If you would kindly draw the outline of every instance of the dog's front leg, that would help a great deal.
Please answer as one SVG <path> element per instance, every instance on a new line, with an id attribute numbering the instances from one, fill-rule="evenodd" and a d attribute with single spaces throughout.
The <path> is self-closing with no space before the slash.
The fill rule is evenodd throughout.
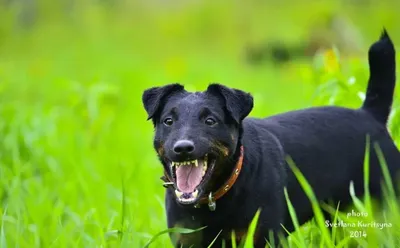
<path id="1" fill-rule="evenodd" d="M 254 236 L 254 247 L 258 248 L 271 247 L 280 247 L 280 242 L 281 238 L 286 236 L 282 225 L 284 222 L 284 217 L 286 213 L 286 205 L 284 201 L 283 197 L 279 190 L 275 190 L 275 197 L 269 198 L 270 202 L 266 206 L 262 207 L 258 221 L 258 225 L 255 231 Z"/>

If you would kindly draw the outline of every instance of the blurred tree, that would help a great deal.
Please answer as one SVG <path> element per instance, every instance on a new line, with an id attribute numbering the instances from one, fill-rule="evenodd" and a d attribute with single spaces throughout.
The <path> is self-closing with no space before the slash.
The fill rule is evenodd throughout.
<path id="1" fill-rule="evenodd" d="M 358 55 L 362 52 L 363 46 L 362 36 L 357 28 L 347 19 L 342 14 L 334 13 L 319 19 L 311 26 L 306 39 L 294 44 L 287 44 L 282 40 L 271 41 L 256 45 L 251 45 L 245 46 L 246 61 L 251 64 L 258 64 L 266 60 L 271 60 L 278 64 L 299 58 L 312 58 L 320 49 L 329 49 L 334 46 L 345 56 L 354 56 Z"/>
<path id="2" fill-rule="evenodd" d="M 1 5 L 5 8 L 3 9 L 8 9 L 12 8 L 16 11 L 15 20 L 16 24 L 21 27 L 24 28 L 31 28 L 35 23 L 37 19 L 37 1 L 35 0 L 2 0 L 2 1 Z"/>

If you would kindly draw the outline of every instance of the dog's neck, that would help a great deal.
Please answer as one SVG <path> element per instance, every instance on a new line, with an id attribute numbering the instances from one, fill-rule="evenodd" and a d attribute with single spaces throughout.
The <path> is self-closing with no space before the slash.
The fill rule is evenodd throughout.
<path id="1" fill-rule="evenodd" d="M 218 166 L 220 166 L 225 169 L 219 174 L 217 178 L 214 179 L 216 183 L 209 189 L 213 192 L 215 192 L 222 187 L 224 187 L 224 184 L 229 180 L 237 166 L 239 161 L 242 154 L 241 148 L 243 150 L 241 141 L 239 140 L 236 147 L 235 151 L 231 156 L 230 158 L 226 160 L 223 164 L 219 164 Z"/>
<path id="2" fill-rule="evenodd" d="M 236 147 L 232 155 L 227 159 L 223 161 L 219 161 L 218 167 L 223 168 L 223 170 L 211 181 L 216 182 L 208 188 L 206 192 L 210 192 L 214 196 L 215 196 L 214 200 L 218 200 L 220 198 L 226 198 L 225 194 L 229 191 L 231 191 L 241 171 L 243 165 L 244 157 L 244 147 L 242 143 L 243 127 L 240 123 L 238 129 L 239 129 L 237 142 Z M 203 198 L 203 204 L 205 201 Z"/>
<path id="3" fill-rule="evenodd" d="M 213 187 L 217 188 L 210 191 L 209 192 L 208 196 L 202 197 L 199 201 L 199 203 L 195 205 L 195 208 L 199 208 L 201 203 L 202 204 L 208 203 L 208 206 L 211 211 L 215 211 L 216 205 L 216 201 L 225 196 L 225 200 L 227 200 L 226 193 L 231 190 L 235 183 L 238 178 L 242 168 L 244 157 L 244 149 L 241 144 L 239 148 L 238 147 L 239 155 L 236 164 L 232 169 L 224 167 L 224 171 L 230 171 L 230 176 L 225 179 L 220 175 L 214 179 L 218 181 L 223 180 L 223 184 L 221 184 L 218 188 L 218 184 Z M 229 166 L 230 164 L 225 165 Z"/>

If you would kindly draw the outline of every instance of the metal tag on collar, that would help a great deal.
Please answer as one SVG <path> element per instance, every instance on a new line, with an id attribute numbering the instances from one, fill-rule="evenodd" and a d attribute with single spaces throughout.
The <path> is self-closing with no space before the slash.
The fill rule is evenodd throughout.
<path id="1" fill-rule="evenodd" d="M 211 191 L 208 197 L 208 206 L 210 210 L 211 211 L 215 211 L 216 207 L 216 203 L 213 198 L 212 196 L 212 192 Z"/>

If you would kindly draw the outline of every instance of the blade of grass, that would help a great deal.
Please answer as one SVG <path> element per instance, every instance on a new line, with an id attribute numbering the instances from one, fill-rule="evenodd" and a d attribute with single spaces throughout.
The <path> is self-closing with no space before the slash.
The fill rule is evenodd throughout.
<path id="1" fill-rule="evenodd" d="M 148 248 L 150 245 L 152 243 L 160 236 L 167 233 L 175 233 L 184 234 L 188 234 L 192 233 L 197 232 L 206 228 L 207 227 L 202 227 L 198 229 L 194 229 L 180 228 L 176 227 L 174 228 L 170 228 L 162 231 L 156 234 L 148 241 L 144 247 L 144 248 Z"/>
<path id="2" fill-rule="evenodd" d="M 254 236 L 257 226 L 258 220 L 261 210 L 262 209 L 258 209 L 254 217 L 253 218 L 252 222 L 250 224 L 246 238 L 245 245 L 244 243 L 244 248 L 252 248 L 254 245 Z"/>
<path id="3" fill-rule="evenodd" d="M 287 160 L 288 164 L 298 180 L 310 201 L 312 206 L 313 212 L 314 212 L 318 227 L 319 227 L 322 235 L 322 237 L 325 242 L 324 244 L 329 247 L 333 247 L 333 244 L 328 231 L 325 225 L 324 224 L 324 219 L 323 214 L 320 207 L 319 208 L 319 203 L 313 191 L 311 186 L 307 181 L 303 174 L 301 172 L 295 165 L 293 160 L 289 157 L 287 157 Z"/>
<path id="4" fill-rule="evenodd" d="M 1 228 L 0 233 L 1 231 L 0 235 L 1 239 L 0 237 L 0 246 L 3 247 L 7 247 L 7 242 L 5 233 L 4 222 L 7 211 L 7 207 L 5 207 L 4 212 L 2 216 Z"/>
<path id="5" fill-rule="evenodd" d="M 283 236 L 283 234 L 279 234 L 279 238 L 280 244 L 282 248 L 288 248 L 290 247 L 288 239 Z M 271 248 L 276 247 L 274 246 L 267 241 L 267 243 Z"/>
<path id="6" fill-rule="evenodd" d="M 354 183 L 352 180 L 350 183 L 349 189 L 351 197 L 355 207 L 361 212 L 366 212 L 366 209 L 364 205 L 361 200 L 357 197 L 355 192 Z"/>
<path id="7" fill-rule="evenodd" d="M 366 145 L 364 161 L 364 189 L 365 195 L 364 193 L 365 201 L 365 206 L 369 214 L 370 212 L 371 216 L 373 214 L 372 209 L 370 193 L 369 189 L 370 173 L 370 137 L 368 134 L 366 137 Z"/>
<path id="8" fill-rule="evenodd" d="M 334 217 L 333 223 L 337 223 L 337 221 L 339 213 L 339 209 L 340 203 L 338 203 L 336 209 Z M 336 239 L 336 230 L 338 229 L 334 228 L 333 227 L 332 234 L 332 240 L 335 241 Z"/>
<path id="9" fill-rule="evenodd" d="M 123 239 L 125 225 L 126 213 L 126 192 L 125 181 L 123 175 L 124 175 L 123 170 L 121 163 L 118 163 L 120 172 L 121 188 L 122 197 L 121 210 L 120 232 L 119 239 L 120 243 Z"/>
<path id="10" fill-rule="evenodd" d="M 232 230 L 231 235 L 232 248 L 237 248 L 236 237 L 235 231 L 233 231 Z"/>
<path id="11" fill-rule="evenodd" d="M 382 151 L 378 143 L 375 142 L 374 145 L 375 150 L 377 154 L 379 162 L 380 162 L 381 168 L 383 172 L 384 178 L 386 185 L 386 186 L 389 191 L 389 197 L 391 197 L 395 198 L 395 193 L 392 180 L 390 176 L 390 174 L 388 170 L 387 164 Z"/>
<path id="12" fill-rule="evenodd" d="M 211 248 L 212 246 L 216 241 L 223 230 L 220 230 L 219 232 L 213 240 L 209 245 L 208 248 Z"/>
<path id="13" fill-rule="evenodd" d="M 387 163 L 385 159 L 382 151 L 379 145 L 375 141 L 374 145 L 375 151 L 376 151 L 379 162 L 380 163 L 384 178 L 384 182 L 386 187 L 382 188 L 385 194 L 386 202 L 393 213 L 397 213 L 400 211 L 399 209 L 399 205 L 397 201 L 397 198 L 393 183 L 388 169 Z"/>
<path id="14" fill-rule="evenodd" d="M 346 237 L 339 242 L 336 246 L 336 248 L 347 247 L 349 240 L 350 242 L 351 237 L 349 236 Z"/>
<path id="15" fill-rule="evenodd" d="M 285 197 L 287 202 L 289 213 L 296 231 L 298 232 L 296 233 L 300 241 L 301 245 L 301 247 L 306 247 L 306 245 L 304 241 L 304 237 L 301 232 L 299 223 L 293 206 L 289 198 L 288 191 L 287 193 L 287 189 L 285 186 L 284 191 Z M 294 238 L 293 235 L 292 238 Z M 297 241 L 297 238 L 296 239 Z"/>
<path id="16" fill-rule="evenodd" d="M 291 236 L 292 234 L 282 225 L 281 225 L 284 230 L 288 235 L 289 238 L 290 236 L 292 243 L 293 241 L 296 245 L 296 247 L 300 247 L 300 243 L 296 237 Z M 267 243 L 272 247 L 274 247 L 273 244 Z M 289 246 L 288 243 L 287 246 Z"/>

